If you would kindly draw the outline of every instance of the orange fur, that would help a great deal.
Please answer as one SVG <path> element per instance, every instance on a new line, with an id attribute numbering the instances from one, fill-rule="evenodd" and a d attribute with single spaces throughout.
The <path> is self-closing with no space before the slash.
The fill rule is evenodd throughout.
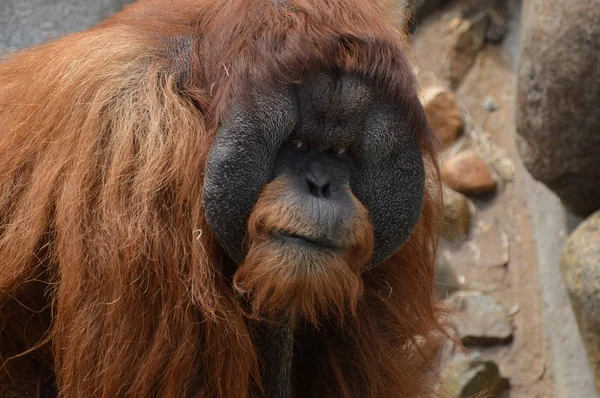
<path id="1" fill-rule="evenodd" d="M 306 236 L 317 236 L 319 231 L 314 231 L 314 224 L 308 224 L 299 215 L 299 209 L 295 209 L 294 203 L 289 203 L 288 193 L 290 189 L 284 177 L 280 177 L 264 188 L 251 215 L 248 225 L 250 244 L 248 254 L 234 276 L 234 286 L 243 293 L 252 292 L 251 299 L 255 315 L 266 314 L 271 320 L 277 315 L 286 314 L 293 319 L 299 317 L 318 325 L 320 317 L 333 313 L 342 319 L 348 305 L 355 310 L 357 301 L 363 291 L 363 286 L 360 271 L 371 257 L 373 248 L 373 232 L 367 211 L 353 195 L 354 209 L 347 209 L 349 221 L 343 227 L 339 241 L 340 250 L 322 249 L 317 251 L 281 243 L 271 238 L 270 233 L 274 230 L 282 230 Z"/>
<path id="2" fill-rule="evenodd" d="M 388 21 L 383 6 L 370 0 L 227 0 L 143 0 L 95 28 L 8 57 L 0 66 L 0 396 L 119 397 L 252 397 L 260 390 L 260 379 L 252 326 L 233 283 L 234 267 L 208 230 L 202 205 L 202 179 L 207 152 L 230 103 L 248 84 L 265 85 L 301 81 L 305 73 L 336 67 L 371 80 L 381 90 L 400 99 L 419 139 L 431 171 L 423 213 L 414 233 L 395 256 L 357 279 L 355 265 L 346 268 L 337 262 L 328 279 L 332 296 L 302 297 L 303 292 L 318 293 L 316 286 L 301 286 L 293 304 L 303 308 L 314 303 L 339 311 L 340 294 L 352 298 L 355 313 L 341 325 L 332 320 L 316 327 L 298 327 L 293 374 L 295 397 L 433 397 L 429 355 L 423 355 L 415 342 L 418 337 L 433 347 L 440 327 L 438 307 L 433 295 L 433 265 L 439 192 L 432 137 L 416 96 L 415 81 L 405 57 L 401 36 Z M 263 271 L 244 281 L 252 286 L 268 286 L 270 275 Z M 279 293 L 274 302 L 265 297 L 258 302 L 280 310 L 288 304 Z M 236 276 L 239 289 L 245 284 L 241 274 Z"/>

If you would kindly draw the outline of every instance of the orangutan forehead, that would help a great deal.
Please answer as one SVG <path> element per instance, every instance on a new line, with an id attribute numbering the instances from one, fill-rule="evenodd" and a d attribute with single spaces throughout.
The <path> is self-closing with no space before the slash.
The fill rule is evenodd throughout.
<path id="1" fill-rule="evenodd" d="M 357 113 L 364 114 L 367 112 L 373 97 L 373 91 L 370 85 L 359 78 L 348 74 L 318 74 L 308 77 L 300 87 L 299 98 L 301 106 L 305 106 L 317 116 L 325 118 L 334 118 L 341 122 L 351 117 Z"/>
<path id="2" fill-rule="evenodd" d="M 297 138 L 320 142 L 327 144 L 333 143 L 344 144 L 343 140 L 348 144 L 359 139 L 366 118 L 372 105 L 374 94 L 371 86 L 357 77 L 345 74 L 319 74 L 308 77 L 298 89 L 298 102 L 299 110 L 298 121 L 294 132 Z"/>

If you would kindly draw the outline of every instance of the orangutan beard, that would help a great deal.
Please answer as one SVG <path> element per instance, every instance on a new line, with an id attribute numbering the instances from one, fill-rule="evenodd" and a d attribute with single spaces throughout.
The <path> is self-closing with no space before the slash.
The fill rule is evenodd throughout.
<path id="1" fill-rule="evenodd" d="M 305 207 L 299 206 L 290 193 L 288 183 L 283 176 L 264 187 L 248 222 L 248 253 L 234 276 L 234 287 L 250 301 L 253 316 L 275 320 L 291 319 L 295 321 L 302 319 L 316 325 L 324 318 L 336 317 L 342 321 L 347 312 L 353 313 L 357 302 L 363 291 L 361 272 L 372 256 L 374 237 L 369 215 L 364 206 L 350 193 L 353 204 L 342 222 L 326 228 L 330 232 L 324 236 L 321 224 L 316 223 L 314 217 L 307 215 Z M 314 237 L 314 242 L 306 241 L 298 237 Z"/>

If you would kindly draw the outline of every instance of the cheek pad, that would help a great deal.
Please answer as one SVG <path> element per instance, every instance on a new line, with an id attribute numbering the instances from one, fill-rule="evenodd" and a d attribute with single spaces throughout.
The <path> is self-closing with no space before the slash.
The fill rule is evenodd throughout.
<path id="1" fill-rule="evenodd" d="M 375 248 L 371 266 L 377 265 L 397 251 L 409 237 L 420 217 L 423 203 L 425 180 L 424 164 L 417 137 L 407 123 L 402 121 L 402 113 L 392 106 L 381 102 L 375 104 L 365 124 L 365 132 L 359 155 L 360 167 L 353 180 L 352 188 L 356 196 L 369 210 L 374 226 Z"/>
<path id="2" fill-rule="evenodd" d="M 261 92 L 253 92 L 246 101 L 232 104 L 232 111 L 219 130 L 210 148 L 206 165 L 204 180 L 203 199 L 207 221 L 212 232 L 225 250 L 238 264 L 244 256 L 242 244 L 246 233 L 248 217 L 263 186 L 269 182 L 277 150 L 290 134 L 296 124 L 298 107 L 296 98 L 290 87 L 279 87 L 276 91 L 267 93 Z"/>

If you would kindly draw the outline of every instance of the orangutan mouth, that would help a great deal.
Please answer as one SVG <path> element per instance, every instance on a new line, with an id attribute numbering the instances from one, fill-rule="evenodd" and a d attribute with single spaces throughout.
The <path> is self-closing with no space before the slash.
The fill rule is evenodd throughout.
<path id="1" fill-rule="evenodd" d="M 319 248 L 336 249 L 337 247 L 332 239 L 325 237 L 313 237 L 302 235 L 288 231 L 279 230 L 277 231 L 272 231 L 271 234 L 274 238 L 278 240 L 282 240 L 286 242 L 291 243 L 302 245 L 308 245 L 315 246 Z"/>

